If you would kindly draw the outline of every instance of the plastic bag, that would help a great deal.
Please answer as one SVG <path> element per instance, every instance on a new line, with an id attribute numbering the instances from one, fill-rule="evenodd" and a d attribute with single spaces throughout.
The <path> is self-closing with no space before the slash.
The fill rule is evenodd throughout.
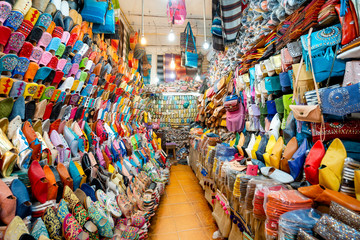
<path id="1" fill-rule="evenodd" d="M 279 219 L 281 215 L 287 212 L 294 210 L 304 209 L 308 209 L 312 207 L 313 201 L 306 197 L 296 190 L 283 190 L 270 192 L 265 199 L 264 204 L 265 212 L 267 217 L 266 221 L 265 226 L 266 239 L 277 239 L 278 235 L 278 229 Z"/>
<path id="2" fill-rule="evenodd" d="M 264 206 L 265 195 L 269 193 L 274 191 L 287 190 L 287 188 L 283 185 L 279 184 L 275 182 L 267 182 L 269 183 L 258 184 L 256 187 L 253 200 L 253 213 L 254 217 L 258 219 L 265 220 L 266 216 Z"/>
<path id="3" fill-rule="evenodd" d="M 223 143 L 221 144 L 217 144 L 216 149 L 216 154 L 215 156 L 218 160 L 223 161 L 231 161 L 234 157 L 234 156 L 237 152 L 237 150 L 233 147 L 231 147 L 227 144 Z"/>
<path id="4" fill-rule="evenodd" d="M 285 213 L 280 217 L 279 224 L 279 239 L 297 239 L 298 231 L 301 229 L 313 236 L 313 232 L 312 230 L 315 225 L 321 217 L 321 213 L 316 210 L 311 208 L 312 209 L 304 209 L 292 211 Z"/>

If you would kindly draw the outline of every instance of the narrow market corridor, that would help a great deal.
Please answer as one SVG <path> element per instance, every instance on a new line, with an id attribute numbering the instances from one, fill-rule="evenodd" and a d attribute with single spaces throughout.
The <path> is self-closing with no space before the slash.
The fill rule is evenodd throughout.
<path id="1" fill-rule="evenodd" d="M 150 239 L 153 240 L 188 240 L 186 239 L 207 240 L 212 239 L 213 232 L 217 230 L 216 224 L 212 217 L 212 212 L 210 207 L 204 197 L 204 193 L 195 175 L 189 166 L 181 165 L 171 166 L 170 183 L 166 188 L 166 192 L 162 197 L 161 202 L 154 218 L 152 219 L 149 231 Z"/>

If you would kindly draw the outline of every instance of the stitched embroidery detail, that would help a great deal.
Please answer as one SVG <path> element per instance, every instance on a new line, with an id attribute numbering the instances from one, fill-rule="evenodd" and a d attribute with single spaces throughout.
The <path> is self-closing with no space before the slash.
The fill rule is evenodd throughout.
<path id="1" fill-rule="evenodd" d="M 55 89 L 53 88 L 49 88 L 45 90 L 44 94 L 48 100 L 49 99 L 50 99 L 53 94 Z"/>
<path id="2" fill-rule="evenodd" d="M 13 70 L 16 66 L 18 63 L 18 57 L 14 56 L 5 56 L 2 61 L 2 65 L 4 69 L 4 71 L 13 71 Z"/>
<path id="3" fill-rule="evenodd" d="M 46 29 L 48 28 L 52 20 L 52 18 L 50 14 L 41 14 L 39 19 L 36 24 L 37 25 L 45 28 Z"/>
<path id="4" fill-rule="evenodd" d="M 17 11 L 11 11 L 4 25 L 7 26 L 9 26 L 15 29 L 19 28 L 19 27 L 23 21 L 24 17 L 22 13 Z"/>
<path id="5" fill-rule="evenodd" d="M 32 58 L 37 62 L 39 61 L 43 53 L 43 50 L 40 48 L 34 48 L 32 53 L 31 58 Z"/>
<path id="6" fill-rule="evenodd" d="M 30 22 L 34 24 L 38 19 L 39 15 L 39 11 L 35 9 L 34 9 L 33 13 L 32 13 L 30 18 Z"/>
<path id="7" fill-rule="evenodd" d="M 36 98 L 40 98 L 40 96 L 41 96 L 43 92 L 45 87 L 42 85 L 41 84 L 39 89 L 38 90 L 38 94 L 37 92 Z"/>
<path id="8" fill-rule="evenodd" d="M 55 211 L 50 207 L 48 208 L 47 208 L 44 214 L 43 219 L 50 236 L 51 239 L 60 240 L 62 240 L 61 229 L 61 223 L 57 217 Z"/>
<path id="9" fill-rule="evenodd" d="M 35 223 L 33 228 L 31 232 L 31 235 L 36 239 L 37 239 L 42 235 L 48 238 L 49 238 L 49 234 L 48 233 L 45 225 L 41 218 L 38 218 Z"/>
<path id="10" fill-rule="evenodd" d="M 28 70 L 29 63 L 30 63 L 28 59 L 24 58 L 19 58 L 18 61 L 17 66 L 15 68 L 15 72 L 22 75 L 23 74 Z"/>
<path id="11" fill-rule="evenodd" d="M 21 82 L 18 89 L 18 95 L 19 97 L 22 93 L 24 84 L 25 83 Z"/>
<path id="12" fill-rule="evenodd" d="M 67 206 L 65 201 L 63 200 L 61 200 L 59 204 L 58 210 L 57 211 L 57 215 L 61 222 L 63 222 L 66 216 L 70 213 Z"/>
<path id="13" fill-rule="evenodd" d="M 11 6 L 8 4 L 2 4 L 0 7 L 0 18 L 5 19 L 7 19 L 11 11 Z"/>
<path id="14" fill-rule="evenodd" d="M 344 88 L 341 87 L 332 91 L 331 92 L 328 97 L 328 100 L 334 108 L 342 107 L 347 105 L 349 101 L 349 92 Z"/>
<path id="15" fill-rule="evenodd" d="M 54 90 L 53 96 L 51 97 L 51 101 L 57 101 L 61 93 L 61 90 L 56 89 L 58 90 Z"/>
<path id="16" fill-rule="evenodd" d="M 7 78 L 3 86 L 4 86 L 4 89 L 3 94 L 7 94 L 10 90 L 12 85 L 12 80 L 9 78 Z"/>
<path id="17" fill-rule="evenodd" d="M 29 95 L 34 95 L 37 90 L 37 85 L 30 85 L 27 89 Z"/>
<path id="18" fill-rule="evenodd" d="M 84 226 L 86 222 L 90 221 L 90 218 L 87 212 L 84 208 L 80 203 L 77 203 L 74 208 L 73 211 L 75 219 L 78 221 L 81 226 Z"/>
<path id="19" fill-rule="evenodd" d="M 24 20 L 17 31 L 21 33 L 26 37 L 29 35 L 33 27 L 33 24 L 28 20 Z"/>

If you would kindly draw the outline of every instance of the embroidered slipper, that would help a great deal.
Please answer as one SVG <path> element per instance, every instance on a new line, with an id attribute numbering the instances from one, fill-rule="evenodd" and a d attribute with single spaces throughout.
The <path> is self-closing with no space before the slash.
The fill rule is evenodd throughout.
<path id="1" fill-rule="evenodd" d="M 28 169 L 32 153 L 32 148 L 31 150 L 30 146 L 27 141 L 25 136 L 21 130 L 21 128 L 19 127 L 17 127 L 12 139 L 13 142 L 19 153 L 19 157 L 17 163 L 16 163 L 20 170 L 21 169 Z M 14 121 L 16 119 L 15 117 Z M 20 125 L 21 127 L 21 122 Z"/>
<path id="2" fill-rule="evenodd" d="M 52 21 L 52 16 L 50 14 L 46 13 L 42 13 L 39 18 L 35 25 L 35 27 L 41 27 L 44 31 L 48 31 L 47 30 L 49 27 Z"/>
<path id="3" fill-rule="evenodd" d="M 111 214 L 113 217 L 117 218 L 121 217 L 122 213 L 115 200 L 110 198 L 106 193 L 101 190 L 97 190 L 96 192 L 96 196 L 98 200 L 99 201 L 104 205 Z"/>
<path id="4" fill-rule="evenodd" d="M 49 234 L 46 228 L 45 224 L 41 218 L 38 218 L 34 223 L 32 228 L 31 230 L 31 234 L 35 239 L 39 239 L 41 235 L 47 238 L 50 238 Z"/>
<path id="5" fill-rule="evenodd" d="M 66 201 L 63 199 L 62 199 L 59 204 L 57 211 L 57 216 L 62 224 L 63 222 L 64 224 L 65 217 L 69 214 L 70 214 Z"/>
<path id="6" fill-rule="evenodd" d="M 88 212 L 91 219 L 93 220 L 99 231 L 99 234 L 104 237 L 109 238 L 113 237 L 113 233 L 111 225 L 108 218 L 102 213 L 101 212 L 94 202 L 91 201 L 90 197 L 87 197 L 86 203 L 87 203 Z"/>
<path id="7" fill-rule="evenodd" d="M 67 186 L 64 187 L 63 197 L 65 201 L 69 204 L 69 208 L 72 209 L 76 206 L 77 203 L 80 203 L 80 201 L 76 196 L 72 190 Z"/>
<path id="8" fill-rule="evenodd" d="M 16 31 L 20 26 L 24 19 L 24 14 L 19 11 L 12 10 L 3 24 L 5 27 L 9 27 L 10 28 L 14 31 Z M 20 33 L 23 37 L 24 39 L 22 40 L 25 40 L 25 36 L 21 33 Z"/>
<path id="9" fill-rule="evenodd" d="M 90 217 L 87 212 L 85 208 L 79 203 L 78 202 L 72 211 L 72 213 L 75 218 L 86 232 L 89 234 L 89 239 L 93 240 L 94 239 L 99 239 L 99 235 L 98 230 L 95 224 L 91 221 Z M 85 192 L 84 194 L 85 195 L 84 202 L 86 198 Z M 79 189 L 77 189 L 78 192 L 78 190 L 82 191 Z"/>
<path id="10" fill-rule="evenodd" d="M 32 62 L 34 62 L 38 64 L 38 63 L 40 60 L 43 53 L 44 52 L 42 48 L 38 47 L 34 47 L 31 55 L 29 60 Z"/>
<path id="11" fill-rule="evenodd" d="M 12 218 L 11 223 L 10 221 L 5 224 L 9 224 L 8 225 L 4 234 L 3 238 L 4 240 L 8 240 L 19 239 L 23 234 L 27 234 L 29 233 L 27 227 L 22 219 L 18 216 Z"/>
<path id="12" fill-rule="evenodd" d="M 68 214 L 65 218 L 64 220 L 63 227 L 63 234 L 66 240 L 84 240 L 89 239 L 89 234 L 83 230 L 81 226 L 77 221 L 72 214 Z"/>
<path id="13" fill-rule="evenodd" d="M 50 238 L 56 240 L 62 240 L 62 236 L 61 229 L 62 224 L 56 215 L 56 213 L 53 209 L 52 207 L 48 207 L 45 211 L 42 217 L 42 218 L 47 229 L 49 234 Z"/>
<path id="14" fill-rule="evenodd" d="M 12 5 L 8 2 L 4 1 L 1 3 L 0 4 L 0 22 L 3 23 L 4 23 L 4 22 L 8 17 L 9 16 L 12 9 Z"/>

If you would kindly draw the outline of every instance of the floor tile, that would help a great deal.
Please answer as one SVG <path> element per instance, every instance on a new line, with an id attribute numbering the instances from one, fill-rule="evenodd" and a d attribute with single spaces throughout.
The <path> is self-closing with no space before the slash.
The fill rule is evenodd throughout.
<path id="1" fill-rule="evenodd" d="M 198 192 L 203 194 L 204 196 L 204 193 L 200 185 L 196 184 L 197 185 L 193 184 L 192 185 L 188 185 L 182 186 L 182 188 L 185 193 L 189 193 Z"/>
<path id="2" fill-rule="evenodd" d="M 159 233 L 163 234 L 168 233 L 173 233 L 177 231 L 177 230 L 174 219 L 171 217 L 163 218 L 159 218 L 159 216 L 156 220 L 156 222 L 151 224 L 150 229 L 152 233 Z"/>
<path id="3" fill-rule="evenodd" d="M 211 207 L 208 203 L 207 201 L 200 201 L 196 202 L 192 202 L 192 204 L 194 208 L 197 212 L 210 212 L 210 213 L 212 212 L 212 208 Z"/>
<path id="4" fill-rule="evenodd" d="M 164 199 L 164 203 L 167 204 L 171 204 L 184 203 L 188 201 L 188 199 L 187 195 L 183 194 L 182 195 L 178 195 L 168 196 Z"/>
<path id="5" fill-rule="evenodd" d="M 201 229 L 197 229 L 199 230 L 192 230 L 180 232 L 178 233 L 179 237 L 180 240 L 208 240 L 208 238 L 204 231 Z"/>
<path id="6" fill-rule="evenodd" d="M 198 240 L 205 239 L 209 240 L 212 239 L 212 235 L 217 229 L 216 224 L 212 217 L 212 210 L 204 196 L 204 192 L 199 184 L 198 180 L 189 166 L 179 165 L 176 166 L 172 166 L 170 176 L 170 184 L 166 186 L 165 194 L 162 196 L 161 201 L 155 216 L 151 219 L 151 225 L 149 229 L 149 239 L 160 240 L 164 239 L 169 240 L 181 240 L 185 239 Z"/>
<path id="7" fill-rule="evenodd" d="M 207 201 L 204 196 L 204 193 L 200 192 L 194 192 L 192 193 L 186 193 L 186 194 L 188 201 L 193 202 L 202 202 L 207 203 Z"/>
<path id="8" fill-rule="evenodd" d="M 181 204 L 166 205 L 169 206 L 171 212 L 173 217 L 179 216 L 192 214 L 196 213 L 193 207 L 190 203 L 179 203 Z"/>
<path id="9" fill-rule="evenodd" d="M 161 203 L 159 206 L 155 216 L 158 217 L 166 217 L 173 216 L 172 210 L 170 206 L 171 205 L 168 205 Z"/>
<path id="10" fill-rule="evenodd" d="M 177 240 L 179 239 L 178 234 L 179 233 L 167 233 L 165 234 L 159 234 L 151 235 L 149 239 L 152 240 Z"/>
<path id="11" fill-rule="evenodd" d="M 185 194 L 184 190 L 180 187 L 178 188 L 172 188 L 166 189 L 166 192 L 167 196 L 179 195 L 183 195 Z"/>
<path id="12" fill-rule="evenodd" d="M 201 224 L 196 214 L 191 214 L 187 215 L 174 217 L 174 219 L 176 226 L 177 231 L 182 231 L 196 229 L 201 228 Z"/>

